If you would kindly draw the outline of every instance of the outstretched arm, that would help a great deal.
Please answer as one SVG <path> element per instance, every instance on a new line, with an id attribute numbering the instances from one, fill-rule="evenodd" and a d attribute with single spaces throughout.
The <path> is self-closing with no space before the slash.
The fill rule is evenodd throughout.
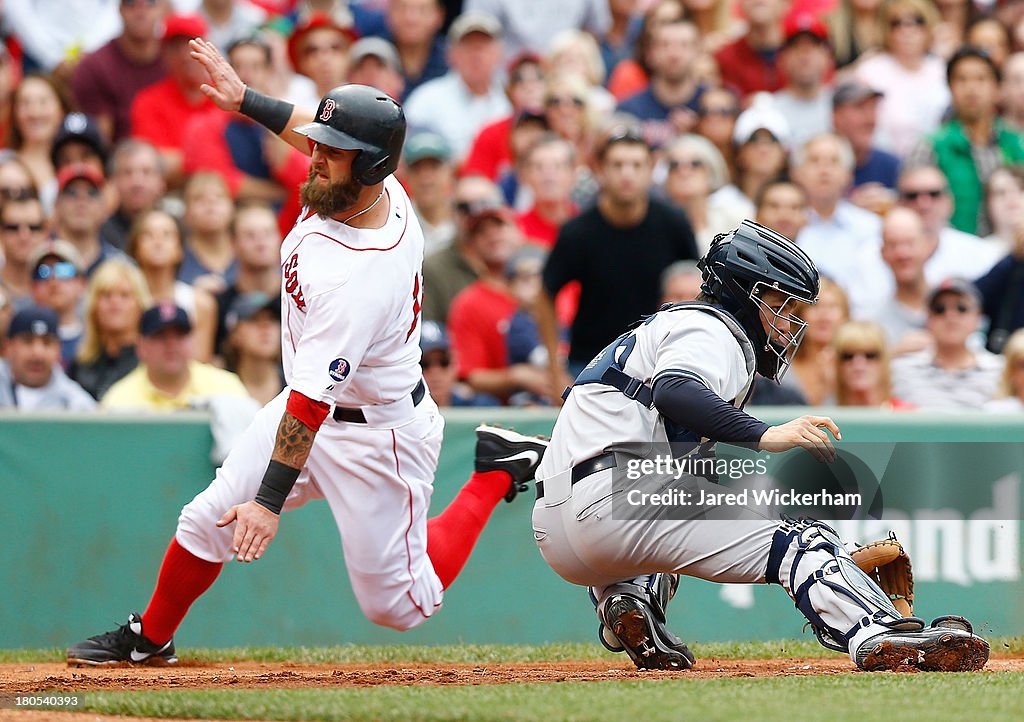
<path id="1" fill-rule="evenodd" d="M 223 110 L 241 113 L 259 122 L 294 147 L 307 155 L 311 154 L 306 138 L 290 131 L 298 126 L 313 121 L 314 115 L 313 111 L 297 108 L 291 103 L 264 95 L 245 85 L 229 63 L 211 43 L 201 38 L 190 39 L 191 56 L 202 65 L 210 76 L 210 83 L 201 85 L 201 91 Z"/>

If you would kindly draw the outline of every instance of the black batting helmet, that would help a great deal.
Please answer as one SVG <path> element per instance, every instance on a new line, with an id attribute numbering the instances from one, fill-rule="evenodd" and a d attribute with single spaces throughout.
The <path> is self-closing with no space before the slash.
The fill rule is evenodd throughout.
<path id="1" fill-rule="evenodd" d="M 798 318 L 768 306 L 760 297 L 763 292 L 769 290 L 779 291 L 792 299 L 809 305 L 816 302 L 819 289 L 819 274 L 811 258 L 794 243 L 775 231 L 746 219 L 735 231 L 717 236 L 706 255 L 698 264 L 703 276 L 702 291 L 715 299 L 727 311 L 736 317 L 755 346 L 758 373 L 777 380 L 782 378 L 802 340 L 807 325 Z M 784 346 L 772 341 L 761 322 L 762 312 L 773 326 L 778 319 L 784 317 L 789 321 L 790 333 L 777 334 L 786 342 Z"/>
<path id="2" fill-rule="evenodd" d="M 379 183 L 396 170 L 405 138 L 406 122 L 401 105 L 384 92 L 370 86 L 351 84 L 332 89 L 322 98 L 313 122 L 296 127 L 294 131 L 317 143 L 339 149 L 359 151 L 352 165 L 352 175 L 359 182 L 367 186 Z"/>

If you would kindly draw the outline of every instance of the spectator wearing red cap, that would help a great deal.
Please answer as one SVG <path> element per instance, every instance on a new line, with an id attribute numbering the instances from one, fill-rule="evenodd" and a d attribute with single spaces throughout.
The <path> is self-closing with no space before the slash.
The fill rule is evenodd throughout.
<path id="1" fill-rule="evenodd" d="M 186 129 L 190 120 L 205 113 L 220 112 L 213 103 L 201 92 L 200 87 L 208 78 L 205 69 L 191 58 L 188 42 L 191 38 L 204 36 L 207 30 L 205 21 L 197 15 L 172 15 L 166 19 L 162 48 L 162 56 L 168 74 L 165 79 L 144 89 L 136 95 L 131 107 L 132 135 L 150 143 L 159 149 L 163 158 L 165 178 L 173 186 L 179 185 L 183 177 L 184 160 L 182 151 Z"/>
<path id="2" fill-rule="evenodd" d="M 120 15 L 123 25 L 122 33 L 95 51 L 85 56 L 76 68 L 70 86 L 78 108 L 95 119 L 104 138 L 109 142 L 116 142 L 131 135 L 130 109 L 132 102 L 139 91 L 163 79 L 166 75 L 161 55 L 159 28 L 168 10 L 168 0 L 120 0 Z"/>
<path id="3" fill-rule="evenodd" d="M 815 135 L 830 131 L 832 127 L 831 88 L 826 84 L 834 65 L 826 27 L 822 21 L 810 13 L 800 13 L 788 17 L 785 22 L 785 40 L 778 56 L 779 66 L 786 80 L 784 88 L 774 93 L 776 107 L 788 119 L 792 134 L 792 143 L 796 148 Z"/>
<path id="4" fill-rule="evenodd" d="M 58 176 L 58 195 L 53 219 L 53 223 L 57 236 L 70 242 L 81 256 L 85 275 L 89 277 L 98 265 L 108 258 L 121 254 L 118 249 L 101 239 L 100 229 L 106 217 L 106 209 L 103 197 L 105 182 L 103 176 L 90 164 L 73 164 L 62 169 Z"/>
<path id="5" fill-rule="evenodd" d="M 294 69 L 314 82 L 318 100 L 333 88 L 345 83 L 350 64 L 349 55 L 350 46 L 358 38 L 353 28 L 340 25 L 332 16 L 325 13 L 315 12 L 298 24 L 289 38 L 288 45 L 289 57 Z"/>
<path id="6" fill-rule="evenodd" d="M 748 33 L 719 49 L 715 55 L 724 83 L 743 99 L 754 92 L 763 91 L 773 92 L 783 87 L 783 78 L 777 67 L 777 55 L 785 40 L 783 17 L 789 7 L 789 0 L 740 0 L 740 6 L 748 25 Z"/>
<path id="7" fill-rule="evenodd" d="M 385 18 L 389 40 L 393 43 L 397 51 L 404 80 L 403 100 L 416 88 L 428 81 L 442 76 L 448 72 L 444 39 L 438 34 L 444 23 L 444 8 L 439 0 L 389 0 Z"/>

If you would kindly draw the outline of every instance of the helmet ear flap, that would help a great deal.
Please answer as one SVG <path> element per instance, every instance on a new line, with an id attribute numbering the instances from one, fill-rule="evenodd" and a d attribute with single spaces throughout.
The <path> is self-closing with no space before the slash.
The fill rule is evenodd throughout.
<path id="1" fill-rule="evenodd" d="M 385 155 L 379 158 L 373 164 L 369 163 L 374 157 L 365 151 L 361 151 L 353 163 L 352 169 L 354 178 L 363 185 L 368 186 L 374 185 L 384 180 L 390 173 L 388 166 L 390 159 L 390 155 Z"/>

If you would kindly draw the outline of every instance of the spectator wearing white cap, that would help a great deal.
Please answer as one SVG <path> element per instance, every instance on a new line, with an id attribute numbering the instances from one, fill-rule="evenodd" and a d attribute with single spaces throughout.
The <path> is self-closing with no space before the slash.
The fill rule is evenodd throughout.
<path id="1" fill-rule="evenodd" d="M 467 154 L 474 137 L 484 125 L 510 113 L 511 108 L 498 76 L 502 58 L 501 38 L 501 26 L 493 16 L 468 12 L 456 18 L 449 30 L 448 60 L 452 70 L 445 75 L 425 83 L 410 94 L 405 103 L 405 115 L 410 126 L 416 128 L 429 128 L 440 134 L 451 145 L 455 162 L 460 162 Z"/>
<path id="2" fill-rule="evenodd" d="M 774 93 L 776 106 L 788 120 L 792 131 L 792 142 L 795 147 L 801 145 L 812 136 L 831 130 L 831 89 L 826 81 L 834 65 L 833 57 L 826 26 L 817 16 L 806 12 L 788 16 L 784 23 L 785 39 L 778 56 L 778 64 L 786 80 L 782 89 Z"/>
<path id="3" fill-rule="evenodd" d="M 881 222 L 879 217 L 854 205 L 844 198 L 852 182 L 855 161 L 852 149 L 846 140 L 832 133 L 825 133 L 813 137 L 793 152 L 792 178 L 804 188 L 809 200 L 809 221 L 796 240 L 815 262 L 820 272 L 831 277 L 847 291 L 851 290 L 855 263 L 868 248 L 877 248 L 880 243 Z"/>
<path id="4" fill-rule="evenodd" d="M 979 329 L 981 322 L 981 297 L 976 287 L 964 279 L 946 279 L 929 293 L 926 327 L 934 342 L 933 348 L 896 358 L 892 364 L 893 392 L 898 398 L 924 409 L 979 409 L 996 396 L 1005 359 L 983 349 L 971 350 L 967 341 Z"/>
<path id="5" fill-rule="evenodd" d="M 15 314 L 7 328 L 4 357 L 0 362 L 0 408 L 16 408 L 21 411 L 86 411 L 95 408 L 95 400 L 77 384 L 65 375 L 60 365 L 60 342 L 57 334 L 58 320 L 53 310 L 30 306 Z"/>
<path id="6" fill-rule="evenodd" d="M 735 147 L 736 184 L 749 203 L 756 197 L 762 185 L 785 172 L 787 165 L 787 149 L 791 135 L 790 127 L 785 117 L 778 111 L 770 94 L 765 93 L 754 96 L 751 106 L 737 117 L 733 132 L 733 140 Z"/>

